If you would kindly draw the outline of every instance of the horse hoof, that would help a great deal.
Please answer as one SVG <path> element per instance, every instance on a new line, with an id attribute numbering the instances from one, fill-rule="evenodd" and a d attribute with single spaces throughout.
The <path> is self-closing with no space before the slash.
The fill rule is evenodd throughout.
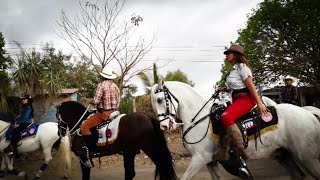
<path id="1" fill-rule="evenodd" d="M 20 173 L 16 176 L 23 177 L 24 177 L 28 174 L 24 171 L 23 171 L 19 172 Z"/>
<path id="2" fill-rule="evenodd" d="M 93 165 L 90 160 L 86 160 L 83 164 L 87 167 L 89 168 L 93 168 Z"/>

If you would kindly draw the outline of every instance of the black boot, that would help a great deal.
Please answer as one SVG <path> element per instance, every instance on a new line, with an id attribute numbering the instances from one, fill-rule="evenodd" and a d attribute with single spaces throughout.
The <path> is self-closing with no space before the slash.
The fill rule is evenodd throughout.
<path id="1" fill-rule="evenodd" d="M 89 151 L 89 156 L 92 157 L 96 157 L 100 154 L 97 151 L 96 143 L 96 139 L 91 135 L 83 135 L 84 141 L 85 141 L 85 145 L 86 145 Z"/>

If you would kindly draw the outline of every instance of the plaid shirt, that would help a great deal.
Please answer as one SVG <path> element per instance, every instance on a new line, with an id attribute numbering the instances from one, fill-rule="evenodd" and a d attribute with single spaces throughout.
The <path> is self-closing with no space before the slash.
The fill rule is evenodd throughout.
<path id="1" fill-rule="evenodd" d="M 93 103 L 99 108 L 103 108 L 104 110 L 117 109 L 119 108 L 120 100 L 120 92 L 118 86 L 111 80 L 107 80 L 100 82 L 97 86 L 94 93 Z"/>

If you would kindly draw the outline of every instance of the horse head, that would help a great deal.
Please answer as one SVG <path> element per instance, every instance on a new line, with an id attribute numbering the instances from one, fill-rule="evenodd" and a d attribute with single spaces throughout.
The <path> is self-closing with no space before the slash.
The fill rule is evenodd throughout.
<path id="1" fill-rule="evenodd" d="M 57 109 L 56 117 L 58 121 L 58 127 L 59 131 L 58 132 L 60 136 L 64 136 L 67 134 L 67 130 L 69 130 L 71 134 L 75 133 L 81 124 L 82 121 L 88 117 L 90 113 L 87 112 L 88 108 L 86 109 L 84 106 L 77 102 L 71 101 L 67 101 L 69 102 L 64 102 L 60 105 L 56 107 Z"/>
<path id="2" fill-rule="evenodd" d="M 160 122 L 160 126 L 162 130 L 166 130 L 170 131 L 176 129 L 185 123 L 184 121 L 192 120 L 185 117 L 185 115 L 195 113 L 196 110 L 189 107 L 199 104 L 197 103 L 202 104 L 203 98 L 196 93 L 192 88 L 192 87 L 187 84 L 179 82 L 172 81 L 168 81 L 164 82 L 163 81 L 158 84 L 154 85 L 151 90 L 151 102 L 153 109 L 158 116 Z"/>
<path id="3" fill-rule="evenodd" d="M 165 86 L 163 81 L 160 82 L 160 83 L 153 86 L 151 90 L 151 103 L 154 110 L 156 112 L 160 122 L 160 127 L 162 130 L 166 130 L 170 131 L 175 129 L 178 127 L 176 111 L 176 107 L 177 107 L 179 102 L 176 98 L 169 90 L 166 86 Z"/>

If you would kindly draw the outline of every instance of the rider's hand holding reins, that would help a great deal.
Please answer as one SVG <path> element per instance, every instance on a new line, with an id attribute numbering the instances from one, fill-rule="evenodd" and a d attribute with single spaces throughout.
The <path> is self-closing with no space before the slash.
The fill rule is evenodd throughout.
<path id="1" fill-rule="evenodd" d="M 255 87 L 251 76 L 250 76 L 245 79 L 245 83 L 250 92 L 251 96 L 254 97 L 254 98 L 256 101 L 258 109 L 259 109 L 260 115 L 266 114 L 268 112 L 266 107 L 262 102 L 256 90 L 256 87 Z"/>

